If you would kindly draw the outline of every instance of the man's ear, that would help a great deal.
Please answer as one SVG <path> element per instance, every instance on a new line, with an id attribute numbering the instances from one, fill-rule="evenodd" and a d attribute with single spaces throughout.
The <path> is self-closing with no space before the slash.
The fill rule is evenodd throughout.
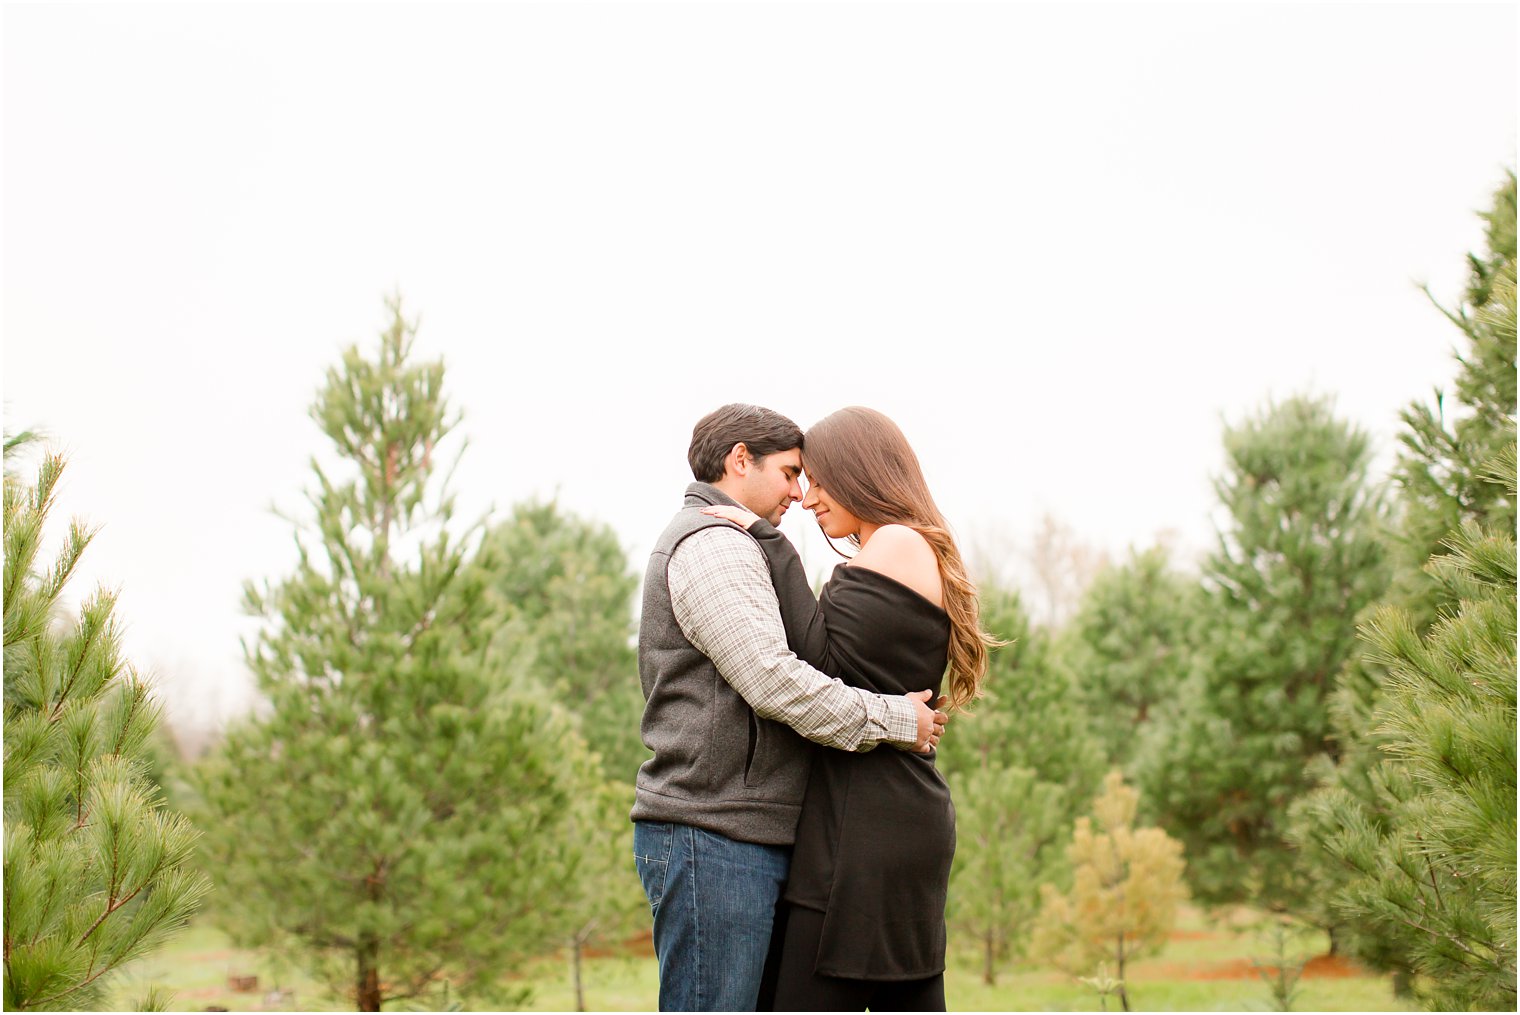
<path id="1" fill-rule="evenodd" d="M 728 471 L 737 476 L 745 476 L 753 461 L 746 444 L 738 441 L 731 449 L 725 460 L 725 465 Z"/>

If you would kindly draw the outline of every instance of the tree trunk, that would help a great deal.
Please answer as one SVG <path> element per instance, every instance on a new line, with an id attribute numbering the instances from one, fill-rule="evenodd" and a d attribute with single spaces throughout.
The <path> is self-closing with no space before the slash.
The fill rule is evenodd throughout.
<path id="1" fill-rule="evenodd" d="M 381 1011 L 381 995 L 378 968 L 378 943 L 371 935 L 363 935 L 360 940 L 357 953 L 358 963 L 356 990 L 357 1007 L 359 1011 L 376 1012 Z"/>
<path id="2" fill-rule="evenodd" d="M 1125 980 L 1125 960 L 1124 935 L 1122 931 L 1118 936 L 1118 949 L 1117 953 L 1118 967 L 1118 991 L 1123 1010 L 1127 1012 L 1131 1011 Z"/>
<path id="3" fill-rule="evenodd" d="M 573 978 L 576 1006 L 576 1012 L 586 1012 L 583 984 L 582 967 L 583 950 L 585 945 L 590 939 L 598 923 L 598 919 L 594 918 L 572 934 L 572 948 Z"/>
<path id="4" fill-rule="evenodd" d="M 990 929 L 983 935 L 984 941 L 984 968 L 983 975 L 984 983 L 989 986 L 995 985 L 994 955 L 994 933 Z"/>
<path id="5" fill-rule="evenodd" d="M 573 968 L 573 976 L 576 1012 L 586 1012 L 583 989 L 582 974 L 582 937 L 577 933 L 572 940 Z"/>

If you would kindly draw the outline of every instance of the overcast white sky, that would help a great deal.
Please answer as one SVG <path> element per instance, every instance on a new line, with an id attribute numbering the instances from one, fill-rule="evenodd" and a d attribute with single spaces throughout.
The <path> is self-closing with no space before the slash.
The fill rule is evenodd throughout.
<path id="1" fill-rule="evenodd" d="M 1275 396 L 1318 391 L 1391 450 L 1399 407 L 1451 379 L 1454 332 L 1415 286 L 1455 301 L 1489 196 L 1516 155 L 1515 5 L 706 4 L 5 5 L 3 16 L 3 369 L 6 428 L 44 427 L 71 456 L 60 516 L 79 513 L 103 526 L 74 589 L 119 584 L 129 651 L 160 674 L 181 722 L 230 713 L 247 700 L 238 647 L 240 582 L 289 570 L 290 530 L 267 507 L 297 508 L 322 438 L 305 411 L 343 344 L 372 343 L 393 286 L 422 319 L 418 350 L 443 357 L 471 445 L 457 478 L 465 514 L 543 494 L 615 526 L 637 569 L 688 480 L 684 452 L 695 419 L 727 400 L 765 403 L 808 425 L 842 404 L 867 404 L 894 416 L 917 448 L 940 503 L 966 541 L 1017 548 L 1047 511 L 1113 554 L 1174 528 L 1186 549 L 1207 546 L 1221 426 Z M 797 508 L 784 527 L 805 542 L 816 538 Z"/>

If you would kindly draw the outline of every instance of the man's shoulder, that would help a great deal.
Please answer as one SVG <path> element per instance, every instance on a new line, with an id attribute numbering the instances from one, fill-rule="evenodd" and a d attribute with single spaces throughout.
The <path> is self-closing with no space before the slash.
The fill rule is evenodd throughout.
<path id="1" fill-rule="evenodd" d="M 763 554 L 753 536 L 728 521 L 698 513 L 699 517 L 713 524 L 695 525 L 675 539 L 668 551 L 673 559 L 680 555 L 683 562 L 705 557 L 730 557 L 736 555 L 763 561 Z"/>

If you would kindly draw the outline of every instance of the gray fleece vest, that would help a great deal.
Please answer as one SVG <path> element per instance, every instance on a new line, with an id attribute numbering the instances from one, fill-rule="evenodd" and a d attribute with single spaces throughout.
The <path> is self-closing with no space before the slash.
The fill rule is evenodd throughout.
<path id="1" fill-rule="evenodd" d="M 671 556 L 683 539 L 705 528 L 732 523 L 700 513 L 703 506 L 736 502 L 708 484 L 695 482 L 687 488 L 684 506 L 659 538 L 651 555 L 643 586 L 638 655 L 641 683 L 646 705 L 641 724 L 642 741 L 654 754 L 638 769 L 633 821 L 673 822 L 702 828 L 741 841 L 773 845 L 792 845 L 808 774 L 812 745 L 783 724 L 759 717 L 719 673 L 715 664 L 684 637 L 673 613 L 667 570 Z"/>

